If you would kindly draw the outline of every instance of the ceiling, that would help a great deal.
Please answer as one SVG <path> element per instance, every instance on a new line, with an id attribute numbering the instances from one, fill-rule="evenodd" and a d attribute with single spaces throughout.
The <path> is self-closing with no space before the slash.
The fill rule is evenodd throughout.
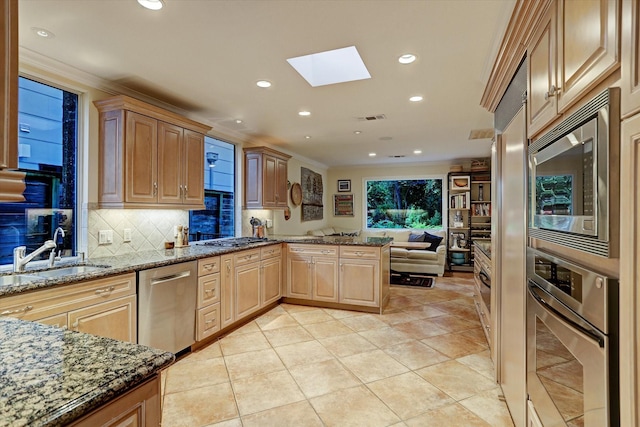
<path id="1" fill-rule="evenodd" d="M 19 0 L 19 36 L 22 55 L 50 58 L 113 84 L 175 106 L 175 110 L 213 126 L 218 136 L 238 141 L 252 139 L 331 167 L 368 164 L 445 162 L 490 156 L 490 139 L 468 140 L 471 130 L 493 128 L 492 115 L 478 105 L 515 0 L 356 0 L 340 1 L 318 0 L 164 0 L 165 6 L 160 12 L 144 9 L 134 0 Z M 286 59 L 355 45 L 372 77 L 368 79 L 313 88 L 287 63 Z M 418 60 L 406 66 L 396 60 L 405 53 L 414 53 Z M 37 36 L 32 27 L 48 29 L 56 37 L 46 39 Z M 269 89 L 257 88 L 256 81 L 264 79 L 273 83 Z M 414 94 L 425 97 L 421 102 L 408 102 Z M 362 117 L 384 115 L 383 120 L 363 120 Z M 297 115 L 303 109 L 312 112 L 307 118 Z"/>

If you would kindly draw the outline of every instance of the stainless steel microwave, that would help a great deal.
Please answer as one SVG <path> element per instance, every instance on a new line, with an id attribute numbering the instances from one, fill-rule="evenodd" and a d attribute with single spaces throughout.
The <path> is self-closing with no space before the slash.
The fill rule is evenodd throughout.
<path id="1" fill-rule="evenodd" d="M 602 93 L 565 119 L 556 127 L 529 146 L 529 167 L 530 173 L 529 190 L 530 236 L 606 257 L 614 255 L 612 250 L 617 239 L 612 239 L 617 231 L 617 220 L 619 193 L 619 89 L 612 88 Z"/>

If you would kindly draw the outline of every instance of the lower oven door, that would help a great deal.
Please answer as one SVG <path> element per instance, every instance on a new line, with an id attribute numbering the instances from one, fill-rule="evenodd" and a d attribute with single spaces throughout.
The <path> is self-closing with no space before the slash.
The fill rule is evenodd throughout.
<path id="1" fill-rule="evenodd" d="M 583 320 L 531 280 L 528 284 L 527 311 L 527 386 L 530 399 L 544 427 L 574 426 L 595 427 L 612 426 L 610 410 L 609 355 L 609 338 Z"/>

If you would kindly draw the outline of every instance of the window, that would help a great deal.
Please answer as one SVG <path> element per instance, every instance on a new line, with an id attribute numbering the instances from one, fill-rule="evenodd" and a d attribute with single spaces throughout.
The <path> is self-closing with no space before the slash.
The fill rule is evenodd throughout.
<path id="1" fill-rule="evenodd" d="M 77 209 L 76 202 L 76 167 L 77 113 L 78 95 L 21 77 L 19 81 L 18 104 L 18 116 L 19 170 L 26 172 L 25 202 L 16 203 L 0 203 L 0 264 L 12 264 L 13 248 L 19 246 L 26 246 L 29 253 L 41 246 L 46 240 L 52 239 L 56 228 L 61 227 L 64 231 L 64 238 L 59 235 L 57 244 L 62 256 L 70 256 L 75 254 Z M 46 258 L 50 255 L 48 250 L 40 258 Z"/>
<path id="2" fill-rule="evenodd" d="M 422 229 L 442 229 L 442 220 L 443 196 L 442 189 L 443 177 L 437 178 L 411 179 L 393 179 L 369 180 L 365 181 L 367 198 L 366 228 L 399 228 Z"/>
<path id="3" fill-rule="evenodd" d="M 189 217 L 190 241 L 234 236 L 234 196 L 235 174 L 235 145 L 209 137 L 205 137 L 205 158 L 203 167 L 205 168 L 205 210 L 195 211 L 190 211 Z"/>

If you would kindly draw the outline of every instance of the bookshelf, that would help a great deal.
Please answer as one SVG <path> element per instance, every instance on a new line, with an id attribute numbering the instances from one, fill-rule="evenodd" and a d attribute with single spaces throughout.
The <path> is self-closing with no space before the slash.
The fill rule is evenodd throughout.
<path id="1" fill-rule="evenodd" d="M 473 241 L 491 241 L 491 217 L 492 213 L 491 196 L 491 176 L 489 171 L 475 171 L 473 172 L 452 172 L 448 174 L 448 235 L 447 264 L 450 271 L 473 271 L 474 260 Z"/>

